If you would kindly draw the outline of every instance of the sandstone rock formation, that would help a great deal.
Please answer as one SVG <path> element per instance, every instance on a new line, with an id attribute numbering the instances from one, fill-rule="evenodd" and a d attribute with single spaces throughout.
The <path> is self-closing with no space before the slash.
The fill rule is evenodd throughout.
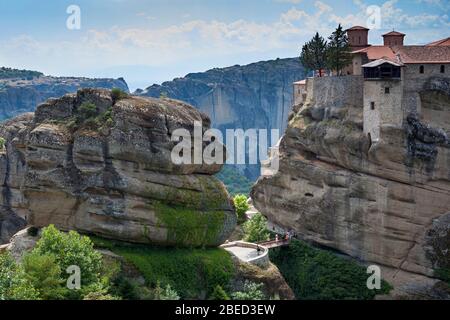
<path id="1" fill-rule="evenodd" d="M 2 183 L 2 210 L 6 216 L 17 215 L 36 227 L 54 224 L 62 230 L 74 229 L 78 231 L 130 242 L 188 246 L 214 246 L 223 242 L 232 231 L 236 223 L 236 217 L 224 185 L 211 175 L 220 170 L 221 165 L 176 165 L 172 163 L 170 154 L 175 143 L 170 140 L 174 129 L 183 128 L 193 132 L 194 121 L 202 121 L 204 130 L 209 128 L 210 121 L 206 116 L 190 106 L 175 100 L 146 98 L 130 96 L 118 97 L 106 90 L 83 89 L 74 94 L 69 94 L 59 99 L 51 99 L 38 106 L 35 114 L 27 114 L 6 122 L 0 128 L 0 136 L 6 140 L 5 148 L 0 155 L 0 175 Z"/>
<path id="2" fill-rule="evenodd" d="M 8 119 L 26 112 L 34 112 L 37 105 L 52 97 L 59 97 L 68 93 L 73 93 L 82 88 L 100 88 L 107 89 L 118 88 L 124 91 L 128 92 L 128 87 L 124 79 L 96 79 L 69 77 L 57 77 L 45 76 L 36 72 L 31 76 L 27 77 L 21 76 L 19 72 L 17 76 L 2 76 L 2 69 L 0 69 L 0 120 Z"/>
<path id="3" fill-rule="evenodd" d="M 144 90 L 136 91 L 140 95 L 159 98 L 162 94 L 172 98 L 182 100 L 192 105 L 209 116 L 213 127 L 223 131 L 227 129 L 280 129 L 280 137 L 286 128 L 288 116 L 292 106 L 293 90 L 292 82 L 305 76 L 305 71 L 298 58 L 289 58 L 255 63 L 244 66 L 234 66 L 226 68 L 216 68 L 205 72 L 189 74 L 185 77 L 166 82 L 161 85 L 153 85 Z M 247 165 L 244 171 L 245 175 L 252 180 L 256 180 L 260 174 L 259 166 L 253 165 Z"/>
<path id="4" fill-rule="evenodd" d="M 256 208 L 266 215 L 271 222 L 288 230 L 294 229 L 300 237 L 313 243 L 340 251 L 368 263 L 374 263 L 384 267 L 384 276 L 396 286 L 405 288 L 413 282 L 423 282 L 424 286 L 434 286 L 436 270 L 450 270 L 450 227 L 449 223 L 450 201 L 450 151 L 448 134 L 450 127 L 436 126 L 447 123 L 450 116 L 450 93 L 437 87 L 430 91 L 425 88 L 421 93 L 423 111 L 432 107 L 425 102 L 431 99 L 440 101 L 439 107 L 421 117 L 413 114 L 405 115 L 404 127 L 381 126 L 382 139 L 374 144 L 363 132 L 362 123 L 363 106 L 360 100 L 355 98 L 361 94 L 342 89 L 338 80 L 332 80 L 318 92 L 309 92 L 305 103 L 294 107 L 286 134 L 279 145 L 280 171 L 272 176 L 261 178 L 252 191 L 252 197 Z"/>

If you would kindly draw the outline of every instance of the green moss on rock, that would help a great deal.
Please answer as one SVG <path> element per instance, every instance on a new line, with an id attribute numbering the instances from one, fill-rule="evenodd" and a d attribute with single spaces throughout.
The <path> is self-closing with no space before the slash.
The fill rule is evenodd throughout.
<path id="1" fill-rule="evenodd" d="M 195 247 L 217 245 L 223 228 L 225 223 L 226 216 L 226 212 L 222 211 L 202 211 L 181 207 L 173 207 L 163 203 L 159 203 L 153 206 L 158 219 L 168 231 L 168 242 Z"/>

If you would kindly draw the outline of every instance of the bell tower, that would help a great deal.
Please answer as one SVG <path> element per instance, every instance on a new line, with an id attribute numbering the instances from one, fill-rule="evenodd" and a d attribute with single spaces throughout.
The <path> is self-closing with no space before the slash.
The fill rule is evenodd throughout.
<path id="1" fill-rule="evenodd" d="M 346 30 L 349 41 L 350 47 L 355 49 L 355 50 L 369 46 L 368 41 L 368 35 L 369 29 L 366 28 L 361 26 L 355 26 L 351 28 Z"/>

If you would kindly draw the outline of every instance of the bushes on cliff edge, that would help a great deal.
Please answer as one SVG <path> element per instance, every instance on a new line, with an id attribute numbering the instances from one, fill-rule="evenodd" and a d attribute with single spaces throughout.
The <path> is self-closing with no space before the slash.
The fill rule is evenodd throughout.
<path id="1" fill-rule="evenodd" d="M 246 213 L 249 209 L 249 206 L 247 202 L 247 196 L 243 195 L 244 194 L 239 194 L 234 197 L 233 200 L 239 224 L 244 223 L 246 219 Z"/>
<path id="2" fill-rule="evenodd" d="M 365 268 L 352 261 L 337 256 L 330 252 L 310 247 L 306 244 L 297 240 L 293 240 L 289 247 L 278 248 L 270 251 L 270 260 L 277 265 L 285 279 L 296 295 L 297 299 L 304 300 L 351 300 L 355 299 L 360 300 L 369 300 L 374 298 L 378 294 L 384 294 L 389 292 L 391 288 L 387 283 L 383 281 L 381 290 L 369 290 L 366 285 L 368 276 Z"/>
<path id="3" fill-rule="evenodd" d="M 243 224 L 243 228 L 245 236 L 244 237 L 244 241 L 251 242 L 258 242 L 267 240 L 271 236 L 267 228 L 267 219 L 261 214 L 257 212 L 251 219 L 247 221 Z"/>

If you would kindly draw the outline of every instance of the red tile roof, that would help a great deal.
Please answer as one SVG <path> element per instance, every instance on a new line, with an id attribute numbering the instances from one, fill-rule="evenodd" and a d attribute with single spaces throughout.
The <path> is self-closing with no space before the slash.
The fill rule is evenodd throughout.
<path id="1" fill-rule="evenodd" d="M 429 63 L 450 63 L 450 46 L 399 46 L 393 48 L 394 52 L 400 57 L 401 62 L 406 64 Z"/>
<path id="2" fill-rule="evenodd" d="M 345 31 L 354 30 L 370 30 L 370 29 L 360 26 L 354 26 L 350 28 Z"/>
<path id="3" fill-rule="evenodd" d="M 352 52 L 355 54 L 364 53 L 362 54 L 367 54 L 368 59 L 371 60 L 376 60 L 384 58 L 395 61 L 396 56 L 395 54 L 389 46 L 371 46 L 366 48 L 354 51 Z"/>
<path id="4" fill-rule="evenodd" d="M 427 44 L 427 46 L 450 46 L 450 37 L 447 38 L 435 41 L 431 43 Z"/>
<path id="5" fill-rule="evenodd" d="M 384 34 L 383 37 L 390 36 L 405 36 L 405 34 L 395 31 L 391 31 L 391 32 Z"/>

